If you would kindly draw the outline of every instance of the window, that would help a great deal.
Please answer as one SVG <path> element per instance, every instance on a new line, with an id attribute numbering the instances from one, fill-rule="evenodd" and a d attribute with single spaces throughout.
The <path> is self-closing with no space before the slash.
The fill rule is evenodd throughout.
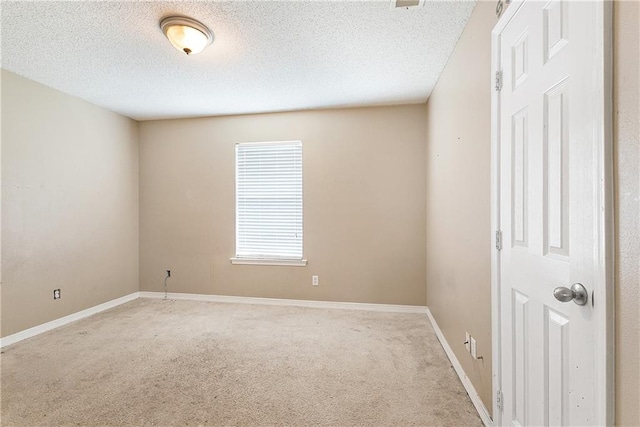
<path id="1" fill-rule="evenodd" d="M 285 142 L 242 143 L 236 144 L 236 257 L 230 260 L 235 264 L 306 265 L 303 255 L 303 218 L 302 141 L 289 141 Z"/>

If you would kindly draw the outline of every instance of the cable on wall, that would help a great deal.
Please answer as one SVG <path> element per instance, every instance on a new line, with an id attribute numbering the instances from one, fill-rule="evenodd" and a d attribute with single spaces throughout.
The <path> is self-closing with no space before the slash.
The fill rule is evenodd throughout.
<path id="1" fill-rule="evenodd" d="M 166 270 L 166 276 L 164 280 L 164 288 L 165 294 L 164 299 L 167 300 L 168 294 L 167 283 L 167 279 L 171 277 L 171 272 L 170 270 Z"/>

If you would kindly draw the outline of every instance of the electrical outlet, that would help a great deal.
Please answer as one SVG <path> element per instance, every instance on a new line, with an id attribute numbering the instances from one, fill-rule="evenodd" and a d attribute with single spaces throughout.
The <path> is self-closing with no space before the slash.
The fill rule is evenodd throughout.
<path id="1" fill-rule="evenodd" d="M 55 289 L 53 292 L 53 298 L 54 300 L 62 298 L 61 297 L 61 290 L 59 289 Z"/>
<path id="2" fill-rule="evenodd" d="M 477 359 L 477 344 L 475 338 L 471 337 L 471 342 L 470 340 L 471 347 L 470 352 L 471 350 L 471 354 L 474 359 Z"/>
<path id="3" fill-rule="evenodd" d="M 171 270 L 166 270 L 167 277 L 171 277 Z"/>
<path id="4" fill-rule="evenodd" d="M 470 343 L 471 337 L 469 333 L 467 332 L 465 332 L 465 342 L 464 342 L 467 352 L 470 352 Z"/>
<path id="5" fill-rule="evenodd" d="M 319 284 L 319 279 L 317 275 L 313 275 L 315 276 L 312 276 L 312 285 L 314 286 L 318 286 Z"/>

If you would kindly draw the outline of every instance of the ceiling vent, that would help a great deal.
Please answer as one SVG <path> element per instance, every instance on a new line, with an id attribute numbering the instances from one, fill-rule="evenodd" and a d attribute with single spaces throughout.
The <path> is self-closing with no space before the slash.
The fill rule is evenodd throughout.
<path id="1" fill-rule="evenodd" d="M 407 9 L 414 7 L 420 7 L 424 5 L 424 0 L 391 0 L 391 8 L 394 9 L 400 8 Z"/>

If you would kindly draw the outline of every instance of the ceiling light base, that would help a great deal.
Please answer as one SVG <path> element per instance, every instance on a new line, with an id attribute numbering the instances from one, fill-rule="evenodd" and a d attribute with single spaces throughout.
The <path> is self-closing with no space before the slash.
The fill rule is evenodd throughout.
<path id="1" fill-rule="evenodd" d="M 160 27 L 165 35 L 176 49 L 190 55 L 202 52 L 206 47 L 212 43 L 214 38 L 211 30 L 203 24 L 191 18 L 180 16 L 170 16 L 163 19 L 160 23 Z"/>

